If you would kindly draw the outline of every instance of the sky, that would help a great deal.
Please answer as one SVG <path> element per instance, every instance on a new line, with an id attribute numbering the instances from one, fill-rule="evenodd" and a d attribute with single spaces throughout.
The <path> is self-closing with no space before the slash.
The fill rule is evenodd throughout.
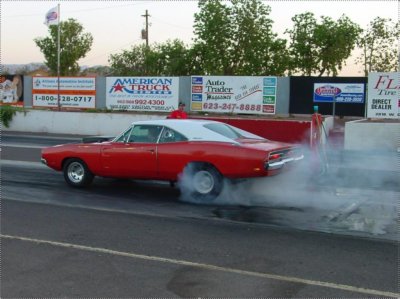
<path id="1" fill-rule="evenodd" d="M 194 14 L 198 12 L 197 1 L 187 0 L 176 1 L 172 0 L 166 1 L 155 0 L 149 1 L 117 1 L 79 1 L 73 0 L 47 1 L 0 0 L 1 20 L 0 60 L 2 64 L 17 64 L 40 63 L 44 62 L 44 57 L 34 42 L 35 38 L 49 36 L 48 29 L 44 22 L 46 13 L 52 8 L 60 4 L 60 17 L 62 22 L 72 17 L 83 25 L 85 32 L 91 33 L 94 39 L 91 51 L 77 62 L 82 66 L 109 65 L 108 60 L 110 55 L 120 53 L 124 50 L 129 50 L 132 46 L 146 43 L 141 38 L 141 30 L 145 28 L 145 20 L 143 16 L 147 11 L 149 15 L 149 43 L 163 43 L 168 40 L 179 39 L 189 46 L 194 38 L 193 32 Z M 321 16 L 328 16 L 336 20 L 344 14 L 365 29 L 374 18 L 379 17 L 390 18 L 394 21 L 399 20 L 399 0 L 382 0 L 378 1 L 362 0 L 355 1 L 341 0 L 271 0 L 262 2 L 271 7 L 270 17 L 274 22 L 273 30 L 281 37 L 288 39 L 284 31 L 293 27 L 291 18 L 297 14 L 312 11 L 318 20 Z M 363 76 L 362 67 L 353 63 L 358 53 L 353 53 L 340 75 L 347 76 Z"/>

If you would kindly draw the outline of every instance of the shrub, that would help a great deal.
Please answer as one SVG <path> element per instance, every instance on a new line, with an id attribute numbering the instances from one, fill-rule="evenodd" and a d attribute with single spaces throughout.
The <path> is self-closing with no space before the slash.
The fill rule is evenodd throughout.
<path id="1" fill-rule="evenodd" d="M 11 121 L 13 117 L 16 113 L 17 112 L 17 108 L 12 106 L 7 105 L 4 105 L 0 106 L 0 120 L 3 125 L 8 128 Z"/>

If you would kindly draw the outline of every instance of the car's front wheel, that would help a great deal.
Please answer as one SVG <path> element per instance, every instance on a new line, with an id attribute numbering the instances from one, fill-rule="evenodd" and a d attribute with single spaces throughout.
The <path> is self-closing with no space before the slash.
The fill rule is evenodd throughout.
<path id="1" fill-rule="evenodd" d="M 94 175 L 90 171 L 85 163 L 79 159 L 72 158 L 74 159 L 68 159 L 64 164 L 63 171 L 66 182 L 70 185 L 74 187 L 84 187 L 89 185 L 93 181 Z"/>
<path id="2" fill-rule="evenodd" d="M 223 185 L 223 177 L 216 168 L 210 165 L 201 163 L 197 163 L 195 164 L 191 164 L 186 167 L 181 178 L 180 183 L 181 190 L 188 190 L 191 197 L 203 202 L 212 201 L 221 193 Z"/>

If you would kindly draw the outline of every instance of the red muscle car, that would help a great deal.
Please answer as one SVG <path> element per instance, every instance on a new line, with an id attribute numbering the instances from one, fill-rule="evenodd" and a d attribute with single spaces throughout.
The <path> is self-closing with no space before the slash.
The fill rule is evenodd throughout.
<path id="1" fill-rule="evenodd" d="M 42 162 L 52 169 L 63 172 L 66 182 L 70 185 L 76 187 L 84 187 L 91 183 L 95 176 L 117 178 L 160 180 L 176 182 L 183 176 L 190 178 L 191 190 L 192 195 L 198 199 L 205 200 L 212 200 L 223 190 L 223 179 L 239 179 L 269 176 L 277 174 L 290 165 L 303 158 L 302 150 L 299 146 L 279 142 L 271 141 L 227 124 L 215 121 L 201 120 L 182 120 L 164 119 L 133 122 L 130 127 L 116 137 L 109 140 L 105 138 L 89 138 L 83 143 L 58 145 L 42 149 Z"/>

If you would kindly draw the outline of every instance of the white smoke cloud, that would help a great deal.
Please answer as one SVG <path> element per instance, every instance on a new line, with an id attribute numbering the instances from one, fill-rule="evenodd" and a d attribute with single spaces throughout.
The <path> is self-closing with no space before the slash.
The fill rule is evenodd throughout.
<path id="1" fill-rule="evenodd" d="M 399 173 L 397 162 L 397 153 L 380 153 L 376 155 L 369 153 L 365 154 L 336 151 L 325 148 L 325 152 L 316 156 L 314 152 L 306 151 L 304 159 L 294 168 L 275 176 L 240 181 L 235 183 L 225 180 L 222 193 L 213 201 L 203 202 L 190 197 L 190 178 L 182 177 L 180 184 L 182 201 L 200 204 L 214 205 L 219 208 L 237 206 L 250 208 L 254 211 L 267 208 L 271 209 L 271 214 L 279 210 L 280 222 L 285 225 L 302 228 L 311 226 L 319 230 L 334 232 L 361 232 L 374 235 L 384 235 L 392 232 L 396 226 L 397 216 L 397 201 L 400 190 L 398 185 Z M 281 210 L 298 211 L 297 215 L 288 219 L 282 218 Z"/>

